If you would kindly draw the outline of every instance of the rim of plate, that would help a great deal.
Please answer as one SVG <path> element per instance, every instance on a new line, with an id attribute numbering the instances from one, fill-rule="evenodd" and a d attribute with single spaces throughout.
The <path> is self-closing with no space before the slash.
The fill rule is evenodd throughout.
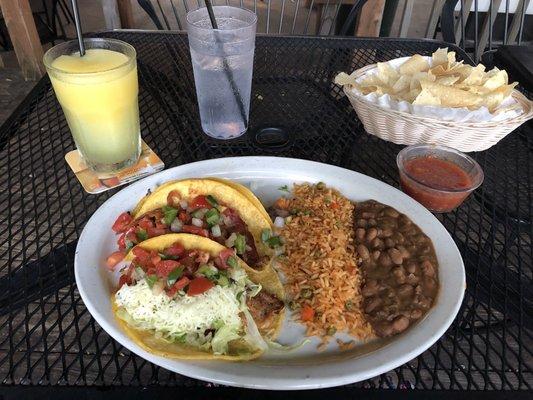
<path id="1" fill-rule="evenodd" d="M 453 239 L 438 219 L 419 203 L 396 188 L 376 179 L 349 169 L 313 161 L 291 158 L 263 156 L 247 156 L 222 158 L 200 161 L 171 168 L 149 176 L 124 188 L 105 201 L 93 214 L 87 222 L 78 240 L 74 261 L 75 280 L 81 297 L 89 312 L 100 326 L 115 340 L 132 352 L 149 361 L 164 368 L 192 378 L 237 387 L 273 390 L 291 390 L 314 389 L 338 386 L 365 380 L 391 370 L 409 361 L 425 351 L 443 335 L 455 318 L 461 306 L 466 286 L 466 278 L 462 257 Z M 153 355 L 134 344 L 122 331 L 111 324 L 109 320 L 98 311 L 92 297 L 87 291 L 86 283 L 80 279 L 82 261 L 80 259 L 83 247 L 91 244 L 90 232 L 98 225 L 100 214 L 128 192 L 134 192 L 168 180 L 183 177 L 195 176 L 185 172 L 189 169 L 194 170 L 209 169 L 214 172 L 200 173 L 197 177 L 231 174 L 243 169 L 251 181 L 260 177 L 249 175 L 275 169 L 283 172 L 278 177 L 288 179 L 296 179 L 296 175 L 290 174 L 306 165 L 305 171 L 298 171 L 312 182 L 318 176 L 330 173 L 349 174 L 377 187 L 381 191 L 388 191 L 401 198 L 409 208 L 413 208 L 417 213 L 437 230 L 439 235 L 444 235 L 448 243 L 434 243 L 435 249 L 445 247 L 452 260 L 457 263 L 456 268 L 460 275 L 454 276 L 456 284 L 451 288 L 440 288 L 437 302 L 423 319 L 405 332 L 397 336 L 388 343 L 368 353 L 339 361 L 303 366 L 304 370 L 312 370 L 321 369 L 321 375 L 314 376 L 313 372 L 294 374 L 292 370 L 301 367 L 277 365 L 277 369 L 267 364 L 261 364 L 261 358 L 252 362 L 234 363 L 219 361 L 201 361 L 173 360 Z M 263 373 L 270 372 L 272 376 L 247 375 L 253 370 L 264 368 Z M 429 332 L 423 332 L 423 326 L 430 315 L 434 320 L 432 326 L 426 327 Z M 221 170 L 225 163 L 235 163 L 235 169 L 231 171 Z M 279 164 L 293 164 L 292 170 L 288 167 L 281 170 Z M 97 273 L 103 267 L 99 264 L 96 268 Z M 443 300 L 442 294 L 445 289 L 447 294 Z M 375 199 L 386 203 L 387 199 Z M 209 365 L 221 366 L 213 369 Z M 359 370 L 359 364 L 363 364 L 363 368 Z M 242 168 L 243 164 L 250 167 Z"/>

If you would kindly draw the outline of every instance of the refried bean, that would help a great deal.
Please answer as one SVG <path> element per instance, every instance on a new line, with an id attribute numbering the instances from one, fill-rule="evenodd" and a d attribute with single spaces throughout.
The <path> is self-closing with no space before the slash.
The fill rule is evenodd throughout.
<path id="1" fill-rule="evenodd" d="M 361 292 L 363 297 L 363 310 L 366 318 L 377 336 L 384 337 L 391 336 L 402 332 L 426 314 L 433 304 L 439 290 L 437 258 L 431 240 L 405 215 L 391 207 L 373 200 L 356 203 L 354 214 L 354 239 L 357 253 L 361 260 L 359 265 L 362 276 Z"/>

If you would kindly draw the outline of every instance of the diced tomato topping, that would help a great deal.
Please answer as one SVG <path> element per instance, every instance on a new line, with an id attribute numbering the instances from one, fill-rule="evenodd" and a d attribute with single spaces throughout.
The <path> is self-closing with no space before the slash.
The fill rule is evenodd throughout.
<path id="1" fill-rule="evenodd" d="M 330 208 L 335 210 L 339 208 L 340 206 L 337 202 L 333 202 L 330 204 Z"/>
<path id="2" fill-rule="evenodd" d="M 146 230 L 148 235 L 150 238 L 163 235 L 167 233 L 167 229 L 166 228 L 162 228 L 152 227 L 154 228 L 149 228 Z"/>
<path id="3" fill-rule="evenodd" d="M 120 214 L 112 226 L 112 230 L 117 233 L 121 233 L 127 230 L 127 229 L 133 220 L 132 216 L 127 212 L 123 212 L 125 213 Z"/>
<path id="4" fill-rule="evenodd" d="M 300 314 L 301 316 L 301 320 L 304 321 L 309 321 L 313 320 L 315 313 L 314 309 L 309 306 L 310 305 L 305 305 L 302 309 Z"/>
<path id="5" fill-rule="evenodd" d="M 153 222 L 150 218 L 146 217 L 144 217 L 140 219 L 137 224 L 139 228 L 146 230 L 147 230 L 153 227 L 154 226 Z"/>
<path id="6" fill-rule="evenodd" d="M 174 207 L 178 207 L 180 204 L 181 196 L 179 192 L 175 190 L 172 190 L 167 196 L 167 205 Z"/>
<path id="7" fill-rule="evenodd" d="M 156 269 L 156 275 L 161 278 L 166 278 L 175 268 L 179 267 L 180 263 L 178 261 L 172 260 L 163 260 L 158 263 L 157 263 L 155 267 Z"/>
<path id="8" fill-rule="evenodd" d="M 216 264 L 219 269 L 223 269 L 224 270 L 229 268 L 230 267 L 227 263 L 227 259 L 231 256 L 234 256 L 235 254 L 234 250 L 226 248 L 219 253 L 219 255 L 215 261 Z"/>
<path id="9" fill-rule="evenodd" d="M 178 215 L 178 219 L 183 222 L 188 222 L 190 217 L 189 216 L 185 211 L 180 211 Z"/>
<path id="10" fill-rule="evenodd" d="M 184 288 L 189 284 L 190 280 L 190 279 L 186 277 L 183 277 L 177 281 L 174 285 L 166 290 L 167 295 L 170 297 L 174 296 L 178 290 L 182 290 Z"/>
<path id="11" fill-rule="evenodd" d="M 193 234 L 201 236 L 208 237 L 209 236 L 209 232 L 205 229 L 191 225 L 183 225 L 182 228 L 182 232 L 187 233 Z"/>
<path id="12" fill-rule="evenodd" d="M 174 285 L 174 288 L 175 286 L 177 290 L 180 290 L 184 288 L 189 284 L 190 280 L 190 279 L 186 277 L 183 277 L 177 281 Z"/>
<path id="13" fill-rule="evenodd" d="M 132 284 L 132 280 L 130 276 L 125 274 L 120 276 L 118 285 L 119 289 L 125 284 L 130 285 Z"/>
<path id="14" fill-rule="evenodd" d="M 153 266 L 155 266 L 162 260 L 158 253 L 159 252 L 153 251 L 150 252 L 150 261 Z"/>
<path id="15" fill-rule="evenodd" d="M 189 206 L 193 209 L 207 208 L 211 208 L 212 207 L 205 196 L 204 195 L 200 195 L 196 197 L 189 203 Z"/>
<path id="16" fill-rule="evenodd" d="M 147 262 L 150 258 L 150 252 L 149 252 L 141 247 L 137 246 L 132 249 L 132 253 L 143 263 Z"/>
<path id="17" fill-rule="evenodd" d="M 214 286 L 213 282 L 208 279 L 204 277 L 197 277 L 192 280 L 189 284 L 188 290 L 187 293 L 189 296 L 193 296 L 201 294 L 205 292 Z"/>
<path id="18" fill-rule="evenodd" d="M 122 261 L 125 256 L 125 252 L 123 251 L 116 251 L 109 256 L 106 261 L 107 267 L 111 270 L 113 270 L 116 265 L 117 264 L 121 261 Z"/>
<path id="19" fill-rule="evenodd" d="M 155 228 L 158 229 L 166 229 L 166 225 L 163 223 L 159 221 L 155 223 Z"/>
<path id="20" fill-rule="evenodd" d="M 166 256 L 175 257 L 180 257 L 184 254 L 185 250 L 183 246 L 179 243 L 174 243 L 173 245 L 163 251 L 163 252 Z"/>
<path id="21" fill-rule="evenodd" d="M 124 232 L 119 238 L 117 241 L 117 242 L 119 249 L 120 250 L 124 250 L 126 247 L 125 242 L 125 238 L 126 234 Z"/>

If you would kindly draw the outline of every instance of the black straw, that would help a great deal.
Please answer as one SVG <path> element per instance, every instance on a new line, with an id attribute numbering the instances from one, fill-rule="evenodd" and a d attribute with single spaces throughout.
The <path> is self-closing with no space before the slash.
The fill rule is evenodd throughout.
<path id="1" fill-rule="evenodd" d="M 242 99 L 239 94 L 237 87 L 234 80 L 233 73 L 229 66 L 225 57 L 223 55 L 223 67 L 228 80 L 235 97 L 245 128 L 247 128 L 248 123 L 244 106 Z M 213 7 L 210 0 L 205 0 L 205 2 L 208 12 L 212 27 L 214 30 L 218 30 L 218 27 L 214 13 Z M 217 32 L 214 32 L 216 44 L 220 45 L 218 38 Z"/>
<path id="2" fill-rule="evenodd" d="M 82 33 L 81 24 L 78 7 L 77 0 L 71 0 L 73 11 L 75 23 L 76 31 L 79 47 L 80 52 L 80 56 L 84 56 L 85 54 L 85 49 L 83 41 L 83 37 Z"/>

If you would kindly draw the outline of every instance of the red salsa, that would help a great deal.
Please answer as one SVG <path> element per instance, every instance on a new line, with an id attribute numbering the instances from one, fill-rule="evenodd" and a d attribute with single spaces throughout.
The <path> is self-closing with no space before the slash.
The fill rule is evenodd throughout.
<path id="1" fill-rule="evenodd" d="M 407 160 L 404 165 L 405 173 L 400 173 L 400 182 L 403 190 L 412 197 L 433 211 L 442 212 L 450 211 L 460 205 L 469 194 L 473 183 L 469 174 L 456 164 L 449 161 L 430 156 L 424 156 Z"/>

